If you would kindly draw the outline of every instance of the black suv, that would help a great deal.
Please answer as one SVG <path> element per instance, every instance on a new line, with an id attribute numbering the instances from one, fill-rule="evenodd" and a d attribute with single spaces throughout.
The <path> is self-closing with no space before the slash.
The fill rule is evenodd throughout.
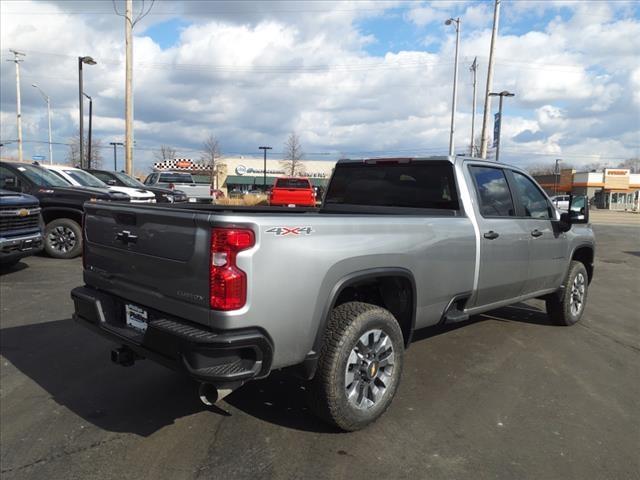
<path id="1" fill-rule="evenodd" d="M 188 199 L 186 194 L 179 190 L 173 190 L 166 188 L 145 185 L 141 182 L 123 172 L 91 169 L 87 171 L 108 185 L 113 186 L 118 186 L 136 188 L 142 188 L 155 194 L 157 203 L 171 203 L 186 202 Z"/>
<path id="2" fill-rule="evenodd" d="M 74 258 L 82 253 L 82 226 L 83 204 L 87 201 L 107 200 L 116 201 L 128 201 L 130 197 L 119 192 L 110 192 L 105 189 L 72 186 L 67 182 L 52 172 L 37 165 L 15 162 L 2 162 L 0 164 L 0 188 L 16 192 L 26 193 L 34 196 L 39 200 L 43 219 L 45 224 L 44 249 L 47 254 L 55 258 Z"/>

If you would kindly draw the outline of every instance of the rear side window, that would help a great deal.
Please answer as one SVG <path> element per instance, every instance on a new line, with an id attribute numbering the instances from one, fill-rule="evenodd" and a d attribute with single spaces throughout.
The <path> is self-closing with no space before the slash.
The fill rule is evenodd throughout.
<path id="1" fill-rule="evenodd" d="M 311 188 L 309 181 L 307 179 L 291 178 L 281 178 L 276 180 L 275 187 L 273 188 L 294 189 L 307 189 L 307 190 Z"/>
<path id="2" fill-rule="evenodd" d="M 540 219 L 551 219 L 551 211 L 548 203 L 543 193 L 534 183 L 531 179 L 520 173 L 513 171 L 515 181 L 518 192 L 518 197 L 523 208 L 525 216 Z"/>
<path id="3" fill-rule="evenodd" d="M 497 168 L 475 166 L 471 166 L 470 171 L 474 179 L 478 195 L 480 206 L 480 212 L 483 217 L 506 217 L 515 216 L 515 210 L 510 190 L 503 169 Z"/>
<path id="4" fill-rule="evenodd" d="M 432 209 L 449 210 L 459 210 L 459 203 L 453 168 L 449 162 L 429 161 L 418 161 L 409 163 L 372 164 L 362 163 L 346 163 L 337 165 L 325 197 L 325 205 L 331 204 Z"/>

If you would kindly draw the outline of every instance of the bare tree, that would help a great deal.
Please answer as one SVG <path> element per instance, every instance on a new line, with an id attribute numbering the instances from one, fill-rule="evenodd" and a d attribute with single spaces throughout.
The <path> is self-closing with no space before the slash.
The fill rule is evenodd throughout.
<path id="1" fill-rule="evenodd" d="M 176 157 L 176 151 L 172 146 L 162 144 L 154 153 L 154 157 L 157 161 L 161 162 L 169 160 L 174 160 Z"/>
<path id="2" fill-rule="evenodd" d="M 524 167 L 530 174 L 535 175 L 552 175 L 556 173 L 555 168 L 555 160 L 548 163 L 540 163 L 528 165 Z M 563 162 L 559 164 L 559 168 L 562 170 L 574 168 L 572 164 L 567 162 Z"/>
<path id="3" fill-rule="evenodd" d="M 304 153 L 301 145 L 299 135 L 295 132 L 291 132 L 287 140 L 284 145 L 284 159 L 281 163 L 287 174 L 291 176 L 297 176 L 304 175 L 304 167 L 302 160 Z"/>
<path id="4" fill-rule="evenodd" d="M 618 164 L 617 168 L 622 168 L 631 170 L 630 171 L 630 173 L 640 173 L 640 157 L 637 157 L 633 158 L 629 158 Z"/>
<path id="5" fill-rule="evenodd" d="M 214 189 L 218 189 L 217 183 L 216 160 L 221 158 L 221 154 L 219 142 L 213 134 L 209 134 L 203 143 L 202 148 L 202 153 L 200 158 L 202 163 L 210 166 L 210 173 L 211 183 Z"/>
<path id="6" fill-rule="evenodd" d="M 68 163 L 74 166 L 81 167 L 82 163 L 80 157 L 80 150 L 79 145 L 80 135 L 76 135 L 70 139 L 69 148 L 67 155 L 67 163 Z M 92 138 L 91 151 L 91 163 L 90 161 L 91 168 L 100 169 L 102 166 L 103 161 L 102 150 L 102 140 L 98 138 Z M 84 150 L 85 160 L 88 158 L 88 138 L 85 138 L 84 142 L 85 146 Z"/>

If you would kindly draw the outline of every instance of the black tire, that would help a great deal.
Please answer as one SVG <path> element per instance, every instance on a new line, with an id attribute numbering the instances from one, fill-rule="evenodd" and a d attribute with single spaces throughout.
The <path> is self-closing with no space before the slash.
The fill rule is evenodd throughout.
<path id="1" fill-rule="evenodd" d="M 70 259 L 79 256 L 82 252 L 82 230 L 80 225 L 72 219 L 66 218 L 61 218 L 50 221 L 45 228 L 44 250 L 50 257 L 61 259 Z"/>
<path id="2" fill-rule="evenodd" d="M 404 347 L 403 334 L 395 317 L 388 311 L 378 306 L 359 302 L 348 302 L 335 308 L 332 312 L 320 353 L 317 370 L 308 390 L 310 408 L 323 420 L 345 431 L 353 431 L 361 429 L 378 419 L 388 408 L 397 390 L 402 372 Z M 367 345 L 358 342 L 369 332 L 373 332 L 366 336 Z M 366 351 L 371 357 L 368 361 L 360 356 Z M 349 400 L 346 388 L 350 386 L 353 394 Z M 354 377 L 353 381 L 347 384 L 347 377 Z M 357 358 L 357 365 L 349 360 Z"/>
<path id="3" fill-rule="evenodd" d="M 588 275 L 584 264 L 578 261 L 572 261 L 562 290 L 546 298 L 546 310 L 552 321 L 558 325 L 565 326 L 570 326 L 578 322 L 582 318 L 586 305 L 588 293 Z"/>

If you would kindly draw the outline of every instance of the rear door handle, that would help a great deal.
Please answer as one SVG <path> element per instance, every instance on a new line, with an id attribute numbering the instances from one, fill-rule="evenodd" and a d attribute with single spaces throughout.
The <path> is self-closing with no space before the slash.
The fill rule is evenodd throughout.
<path id="1" fill-rule="evenodd" d="M 543 232 L 542 232 L 537 229 L 535 229 L 531 232 L 531 236 L 535 237 L 539 237 L 543 235 Z"/>
<path id="2" fill-rule="evenodd" d="M 484 238 L 489 239 L 495 239 L 499 237 L 499 235 L 498 233 L 491 230 L 491 231 L 484 233 Z"/>

